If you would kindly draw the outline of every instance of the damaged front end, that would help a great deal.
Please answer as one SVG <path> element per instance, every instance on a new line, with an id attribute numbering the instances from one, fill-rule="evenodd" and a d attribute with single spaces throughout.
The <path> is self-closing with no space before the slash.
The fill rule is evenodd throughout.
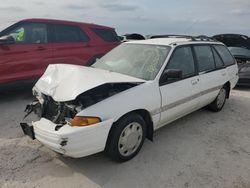
<path id="1" fill-rule="evenodd" d="M 34 113 L 40 118 L 45 118 L 57 124 L 62 125 L 68 123 L 65 121 L 69 118 L 73 118 L 76 114 L 77 112 L 76 107 L 78 106 L 73 103 L 75 102 L 58 102 L 54 101 L 52 97 L 42 94 L 41 94 L 43 101 L 42 99 L 42 103 L 38 98 L 35 98 L 31 104 L 27 105 L 25 111 L 26 113 L 25 118 L 30 114 L 33 112 Z"/>
<path id="2" fill-rule="evenodd" d="M 102 151 L 104 150 L 110 129 L 113 123 L 113 118 L 103 119 L 101 117 L 77 115 L 83 113 L 82 111 L 95 104 L 140 84 L 146 82 L 144 80 L 104 70 L 87 67 L 72 65 L 59 65 L 49 65 L 44 74 L 37 82 L 33 89 L 34 100 L 25 109 L 26 113 L 24 121 L 21 125 L 24 133 L 34 139 L 36 139 L 49 148 L 64 155 L 76 158 L 85 156 Z"/>
<path id="3" fill-rule="evenodd" d="M 49 148 L 61 154 L 75 158 L 83 157 L 92 154 L 99 152 L 104 150 L 109 131 L 113 123 L 113 119 L 101 120 L 88 126 L 74 126 L 74 120 L 78 118 L 77 114 L 84 109 L 114 95 L 140 84 L 141 83 L 115 83 L 111 84 L 104 84 L 89 90 L 77 96 L 74 100 L 68 101 L 56 101 L 50 96 L 44 94 L 38 91 L 34 87 L 33 94 L 35 98 L 33 102 L 26 107 L 26 121 L 31 118 L 36 118 L 36 121 L 32 121 L 32 123 L 22 123 L 20 124 L 25 135 L 29 135 L 32 139 L 36 139 Z"/>
<path id="4" fill-rule="evenodd" d="M 32 113 L 36 114 L 39 119 L 44 118 L 56 124 L 55 131 L 59 130 L 63 126 L 66 124 L 70 125 L 72 120 L 78 113 L 86 108 L 99 102 L 114 95 L 131 88 L 141 83 L 107 83 L 94 88 L 87 91 L 77 96 L 74 100 L 63 102 L 59 102 L 55 101 L 52 97 L 44 94 L 40 92 L 33 88 L 33 94 L 35 98 L 31 104 L 27 105 L 25 111 L 26 113 L 25 118 Z"/>

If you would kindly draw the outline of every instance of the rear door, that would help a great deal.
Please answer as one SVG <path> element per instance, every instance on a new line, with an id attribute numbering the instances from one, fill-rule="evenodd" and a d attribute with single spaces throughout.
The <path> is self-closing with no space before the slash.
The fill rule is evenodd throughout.
<path id="1" fill-rule="evenodd" d="M 54 57 L 53 63 L 56 64 L 72 64 L 83 65 L 88 61 L 90 57 L 92 52 L 91 51 L 88 43 L 90 39 L 89 38 L 87 34 L 78 26 L 73 25 L 55 24 L 50 24 L 50 27 L 53 46 L 53 59 Z"/>
<path id="2" fill-rule="evenodd" d="M 15 25 L 9 29 L 5 30 L 1 35 L 8 35 L 12 36 L 15 40 L 14 44 L 0 46 L 0 83 L 6 83 L 19 80 L 38 78 L 44 71 L 45 67 L 51 60 L 52 55 L 51 46 L 48 42 L 47 25 L 43 23 L 36 23 L 22 22 Z"/>
<path id="3" fill-rule="evenodd" d="M 173 53 L 171 58 L 166 67 L 166 69 L 178 69 L 182 70 L 183 76 L 182 80 L 173 80 L 169 82 L 164 83 L 160 83 L 160 90 L 162 98 L 161 117 L 160 126 L 162 126 L 169 122 L 170 122 L 193 111 L 198 108 L 199 103 L 199 99 L 198 101 L 199 96 L 200 88 L 201 87 L 199 77 L 197 74 L 195 63 L 191 46 L 183 46 L 181 47 L 177 47 Z"/>
<path id="4" fill-rule="evenodd" d="M 200 76 L 201 89 L 200 98 L 200 105 L 201 107 L 212 102 L 216 97 L 218 95 L 219 91 L 226 82 L 227 78 L 227 72 L 225 68 L 225 66 L 222 60 L 214 48 L 210 45 L 206 44 L 201 44 L 203 45 L 194 45 L 194 50 L 197 63 L 198 67 L 198 72 Z"/>

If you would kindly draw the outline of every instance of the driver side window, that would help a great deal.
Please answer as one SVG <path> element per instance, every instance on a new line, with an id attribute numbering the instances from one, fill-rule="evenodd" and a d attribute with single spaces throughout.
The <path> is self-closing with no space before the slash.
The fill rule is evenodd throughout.
<path id="1" fill-rule="evenodd" d="M 195 74 L 195 68 L 193 56 L 192 50 L 190 46 L 183 46 L 185 47 L 180 47 L 178 48 L 174 51 L 172 56 L 168 64 L 167 65 L 167 69 L 178 69 L 182 71 L 182 76 L 183 78 L 191 76 Z"/>

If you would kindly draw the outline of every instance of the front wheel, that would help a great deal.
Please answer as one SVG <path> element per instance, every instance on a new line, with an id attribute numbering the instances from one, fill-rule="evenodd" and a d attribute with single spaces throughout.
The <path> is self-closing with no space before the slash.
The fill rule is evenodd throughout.
<path id="1" fill-rule="evenodd" d="M 119 162 L 123 162 L 132 159 L 140 150 L 142 146 L 145 139 L 146 128 L 146 124 L 144 120 L 140 115 L 135 114 L 131 114 L 124 117 L 114 124 L 111 130 L 107 143 L 105 150 L 108 156 L 112 159 Z"/>
<path id="2" fill-rule="evenodd" d="M 220 90 L 218 95 L 214 101 L 210 104 L 208 105 L 208 109 L 210 109 L 212 111 L 216 112 L 220 111 L 223 107 L 226 101 L 227 89 L 224 85 Z"/>

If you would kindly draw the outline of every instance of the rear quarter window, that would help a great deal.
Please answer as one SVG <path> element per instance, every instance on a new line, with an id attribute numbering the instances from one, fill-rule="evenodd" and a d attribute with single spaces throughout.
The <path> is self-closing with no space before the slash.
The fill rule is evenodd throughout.
<path id="1" fill-rule="evenodd" d="M 119 40 L 119 39 L 116 33 L 113 29 L 104 29 L 96 28 L 92 28 L 92 31 L 101 38 L 105 41 L 108 42 L 118 42 Z"/>
<path id="2" fill-rule="evenodd" d="M 213 47 L 212 49 L 214 56 L 214 58 L 216 66 L 216 68 L 219 68 L 224 67 L 224 64 L 222 60 L 215 49 Z"/>
<path id="3" fill-rule="evenodd" d="M 222 59 L 225 65 L 227 66 L 235 64 L 236 62 L 234 58 L 226 47 L 222 45 L 214 45 L 214 47 Z"/>

